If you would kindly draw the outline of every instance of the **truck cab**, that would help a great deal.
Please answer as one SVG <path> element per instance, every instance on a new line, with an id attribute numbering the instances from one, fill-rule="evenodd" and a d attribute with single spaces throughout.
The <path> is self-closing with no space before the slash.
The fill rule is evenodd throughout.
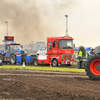
<path id="1" fill-rule="evenodd" d="M 24 51 L 22 50 L 22 46 L 19 44 L 13 42 L 10 44 L 6 44 L 6 53 L 13 53 L 19 55 L 20 54 L 24 54 Z"/>
<path id="2" fill-rule="evenodd" d="M 45 55 L 38 55 L 38 59 L 35 61 L 35 65 L 40 64 L 52 64 L 52 66 L 57 66 L 61 64 L 71 65 L 74 61 L 75 57 L 74 56 L 74 49 L 73 38 L 68 36 L 63 36 L 65 37 L 47 37 L 47 54 Z"/>
<path id="3" fill-rule="evenodd" d="M 73 54 L 74 52 L 73 38 L 71 37 L 65 36 L 63 37 L 55 37 L 47 38 L 47 42 L 48 40 L 47 45 L 47 54 L 65 54 L 69 53 Z"/>

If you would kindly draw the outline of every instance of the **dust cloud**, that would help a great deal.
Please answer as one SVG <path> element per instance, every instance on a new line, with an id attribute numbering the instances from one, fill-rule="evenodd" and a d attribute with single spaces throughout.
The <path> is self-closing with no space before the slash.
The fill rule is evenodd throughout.
<path id="1" fill-rule="evenodd" d="M 63 23 L 65 20 L 65 16 L 63 16 L 67 13 L 68 9 L 74 5 L 75 5 L 75 0 L 15 0 L 0 0 L 0 35 L 1 35 L 0 39 L 0 43 L 2 43 L 3 38 L 6 34 L 6 25 L 5 21 L 8 21 L 8 35 L 15 36 L 15 40 L 20 43 L 22 44 L 26 44 L 32 42 L 30 41 L 36 42 L 41 41 L 45 41 L 46 43 L 46 37 L 51 36 L 55 36 L 64 35 L 65 29 L 64 23 Z M 63 21 L 62 20 L 63 18 Z M 62 33 L 63 31 L 63 34 Z"/>

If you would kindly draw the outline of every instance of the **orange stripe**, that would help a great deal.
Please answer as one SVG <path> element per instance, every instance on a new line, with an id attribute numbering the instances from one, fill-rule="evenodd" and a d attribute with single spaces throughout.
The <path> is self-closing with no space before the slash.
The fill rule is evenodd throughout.
<path id="1" fill-rule="evenodd" d="M 15 55 L 18 56 L 22 56 L 20 55 Z"/>
<path id="2" fill-rule="evenodd" d="M 32 56 L 28 54 L 27 56 Z"/>

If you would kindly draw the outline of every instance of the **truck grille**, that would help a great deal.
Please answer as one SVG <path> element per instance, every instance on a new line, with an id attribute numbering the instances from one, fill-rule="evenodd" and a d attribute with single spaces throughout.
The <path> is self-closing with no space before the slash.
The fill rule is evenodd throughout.
<path id="1" fill-rule="evenodd" d="M 66 63 L 64 64 L 69 63 L 70 63 L 74 61 L 74 55 L 70 53 L 66 53 L 68 54 L 62 54 L 62 59 L 63 63 Z"/>

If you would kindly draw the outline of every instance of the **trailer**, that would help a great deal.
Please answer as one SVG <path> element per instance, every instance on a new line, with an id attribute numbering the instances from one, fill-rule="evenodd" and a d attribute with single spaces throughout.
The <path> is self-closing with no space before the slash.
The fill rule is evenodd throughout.
<path id="1" fill-rule="evenodd" d="M 61 64 L 70 65 L 74 62 L 75 58 L 74 54 L 74 50 L 75 44 L 73 44 L 73 38 L 69 36 L 64 36 L 60 37 L 47 37 L 47 49 L 46 47 L 47 53 L 46 51 L 45 55 L 39 55 L 38 53 L 37 59 L 34 60 L 34 65 L 43 64 L 41 65 L 48 64 L 52 64 L 52 66 L 57 66 Z"/>

